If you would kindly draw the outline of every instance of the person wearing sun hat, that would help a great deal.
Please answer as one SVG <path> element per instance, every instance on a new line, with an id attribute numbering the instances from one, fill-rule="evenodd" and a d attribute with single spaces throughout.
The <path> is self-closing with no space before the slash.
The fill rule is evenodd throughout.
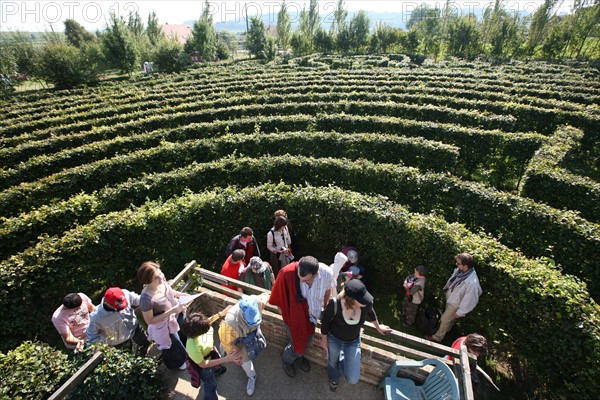
<path id="1" fill-rule="evenodd" d="M 359 257 L 359 253 L 357 248 L 353 246 L 347 246 L 341 250 L 339 251 L 347 257 L 347 259 L 340 271 L 341 272 L 347 272 L 350 267 L 351 266 L 356 265 L 358 262 Z"/>
<path id="2" fill-rule="evenodd" d="M 253 362 L 261 351 L 266 347 L 266 341 L 260 329 L 260 324 L 262 320 L 262 312 L 268 300 L 268 296 L 266 293 L 259 296 L 255 295 L 244 295 L 238 303 L 229 309 L 220 327 L 218 332 L 222 347 L 228 354 L 239 352 L 241 355 L 241 366 L 248 378 L 246 389 L 248 396 L 252 396 L 255 390 L 257 376 Z"/>
<path id="3" fill-rule="evenodd" d="M 343 289 L 338 296 L 331 298 L 324 312 L 321 322 L 321 346 L 326 353 L 328 360 L 327 367 L 330 390 L 336 391 L 339 381 L 341 368 L 349 384 L 357 384 L 360 378 L 361 338 L 360 339 L 361 330 L 366 320 L 370 320 L 381 335 L 391 332 L 390 328 L 379 323 L 373 307 L 373 296 L 367 291 L 363 282 L 357 279 L 352 279 L 344 283 Z"/>
<path id="4" fill-rule="evenodd" d="M 240 275 L 240 279 L 250 284 L 261 287 L 268 290 L 271 290 L 274 282 L 274 274 L 271 265 L 267 262 L 262 260 L 260 257 L 254 256 L 250 260 L 249 264 Z"/>
<path id="5" fill-rule="evenodd" d="M 133 308 L 139 306 L 140 302 L 140 296 L 133 292 L 116 287 L 112 287 L 107 289 L 101 303 L 90 316 L 90 323 L 87 329 L 87 335 L 91 343 L 98 342 L 121 348 L 130 348 L 133 340 L 139 347 L 139 353 L 144 356 L 149 346 L 148 339 L 140 327 Z"/>

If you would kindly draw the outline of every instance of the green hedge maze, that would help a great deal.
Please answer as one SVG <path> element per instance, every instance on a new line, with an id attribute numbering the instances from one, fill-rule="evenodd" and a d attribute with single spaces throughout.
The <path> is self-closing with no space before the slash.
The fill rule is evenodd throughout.
<path id="1" fill-rule="evenodd" d="M 64 91 L 25 92 L 0 105 L 3 117 L 0 123 L 0 301 L 5 321 L 0 337 L 4 352 L 27 340 L 55 335 L 49 318 L 65 293 L 81 291 L 97 298 L 111 284 L 139 290 L 134 271 L 142 260 L 158 260 L 170 276 L 193 258 L 204 268 L 219 270 L 227 241 L 244 226 L 252 226 L 264 254 L 273 211 L 282 208 L 288 212 L 298 235 L 301 251 L 330 264 L 337 249 L 350 242 L 358 247 L 369 271 L 380 312 L 394 329 L 404 329 L 391 311 L 402 298 L 401 281 L 419 263 L 431 268 L 426 290 L 443 300 L 442 286 L 451 273 L 455 254 L 465 251 L 474 254 L 484 293 L 476 309 L 456 325 L 454 333 L 482 332 L 493 344 L 493 355 L 518 361 L 533 383 L 532 396 L 591 399 L 600 394 L 600 174 L 600 73 L 586 66 L 533 63 L 497 66 L 451 61 L 414 67 L 372 56 L 342 59 L 313 57 L 274 65 L 242 62 L 195 66 L 179 75 L 152 74 L 102 82 L 98 86 Z"/>

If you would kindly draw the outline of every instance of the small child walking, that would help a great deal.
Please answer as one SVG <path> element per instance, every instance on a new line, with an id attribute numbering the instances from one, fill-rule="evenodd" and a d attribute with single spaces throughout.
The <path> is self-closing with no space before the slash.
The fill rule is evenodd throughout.
<path id="1" fill-rule="evenodd" d="M 413 274 L 408 275 L 403 284 L 405 291 L 405 296 L 402 305 L 402 315 L 404 315 L 405 319 L 403 323 L 404 326 L 409 326 L 414 324 L 419 304 L 423 301 L 426 278 L 428 271 L 427 267 L 421 265 L 416 267 Z"/>

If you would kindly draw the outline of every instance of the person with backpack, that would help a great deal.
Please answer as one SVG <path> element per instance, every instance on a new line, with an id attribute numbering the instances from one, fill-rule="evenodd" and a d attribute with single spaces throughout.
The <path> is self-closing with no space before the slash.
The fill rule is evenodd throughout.
<path id="1" fill-rule="evenodd" d="M 444 287 L 446 291 L 446 307 L 440 321 L 440 326 L 435 334 L 425 336 L 425 339 L 437 342 L 441 342 L 446 334 L 453 326 L 455 319 L 461 318 L 474 309 L 477 304 L 482 291 L 478 277 L 475 268 L 475 262 L 473 256 L 468 253 L 460 253 L 455 257 L 457 269 L 456 268 Z"/>
<path id="2" fill-rule="evenodd" d="M 271 290 L 274 283 L 274 274 L 272 268 L 269 263 L 255 256 L 250 259 L 250 265 L 246 267 L 240 275 L 239 279 L 250 284 L 261 287 L 267 290 Z"/>
<path id="3" fill-rule="evenodd" d="M 380 334 L 384 335 L 393 331 L 388 327 L 379 323 L 373 307 L 373 296 L 367 291 L 363 282 L 357 279 L 352 279 L 345 283 L 339 295 L 330 299 L 321 319 L 321 346 L 327 354 L 328 362 L 327 368 L 330 390 L 336 391 L 339 381 L 341 368 L 349 384 L 357 384 L 360 378 L 361 340 L 360 336 L 362 328 L 366 320 L 371 321 Z"/>
<path id="4" fill-rule="evenodd" d="M 222 348 L 229 354 L 239 352 L 241 356 L 241 362 L 238 363 L 246 374 L 248 379 L 246 389 L 247 395 L 251 396 L 254 394 L 257 378 L 254 362 L 259 354 L 267 346 L 266 339 L 260 329 L 260 324 L 262 320 L 262 313 L 268 300 L 268 294 L 264 293 L 260 295 L 243 295 L 240 301 L 228 310 L 219 328 L 218 333 Z"/>
<path id="5" fill-rule="evenodd" d="M 287 228 L 288 222 L 286 218 L 282 216 L 275 217 L 274 226 L 267 232 L 267 247 L 270 253 L 270 257 L 271 265 L 274 271 L 276 275 L 280 269 L 291 263 L 294 258 L 291 248 L 291 237 Z"/>
<path id="6" fill-rule="evenodd" d="M 404 326 L 409 326 L 414 324 L 418 309 L 424 298 L 426 277 L 428 271 L 426 267 L 421 265 L 416 267 L 413 274 L 408 275 L 403 284 L 405 291 L 405 296 L 402 305 L 402 314 L 405 319 L 403 323 Z"/>
<path id="7" fill-rule="evenodd" d="M 281 216 L 287 219 L 287 224 L 286 226 L 291 239 L 291 249 L 293 254 L 299 254 L 299 248 L 294 227 L 286 211 L 281 209 L 274 211 L 274 221 L 277 217 Z"/>
<path id="8" fill-rule="evenodd" d="M 214 335 L 212 324 L 219 319 L 224 317 L 232 306 L 228 306 L 227 308 L 208 318 L 201 312 L 194 312 L 187 315 L 181 327 L 182 333 L 187 336 L 186 344 L 187 358 L 187 368 L 190 374 L 192 387 L 199 388 L 202 384 L 204 392 L 204 400 L 218 400 L 216 376 L 220 375 L 226 372 L 226 368 L 223 364 L 227 362 L 237 363 L 241 363 L 242 357 L 241 353 L 234 351 L 228 353 L 226 357 L 220 357 L 219 353 L 214 346 Z"/>

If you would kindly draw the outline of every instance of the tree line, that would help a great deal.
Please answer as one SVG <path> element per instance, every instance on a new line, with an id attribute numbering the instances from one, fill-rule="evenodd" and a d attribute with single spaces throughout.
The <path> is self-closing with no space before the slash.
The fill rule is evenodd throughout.
<path id="1" fill-rule="evenodd" d="M 463 14 L 458 12 L 448 0 L 443 8 L 434 8 L 424 4 L 413 10 L 404 30 L 379 22 L 373 27 L 365 11 L 360 11 L 350 18 L 343 0 L 338 0 L 330 26 L 324 28 L 319 13 L 318 0 L 313 0 L 300 12 L 296 29 L 292 29 L 291 17 L 285 0 L 282 1 L 275 26 L 266 27 L 259 15 L 247 19 L 247 31 L 243 37 L 242 44 L 252 57 L 270 62 L 279 55 L 285 56 L 318 53 L 347 55 L 373 53 L 406 53 L 438 59 L 453 56 L 467 59 L 484 58 L 492 60 L 523 59 L 539 59 L 554 60 L 575 59 L 600 60 L 600 0 L 575 0 L 571 14 L 561 16 L 557 14 L 560 0 L 546 0 L 532 15 L 524 15 L 506 10 L 502 0 L 496 0 L 493 6 L 486 9 L 481 20 L 473 13 Z M 44 45 L 35 44 L 26 34 L 17 32 L 1 42 L 0 73 L 0 88 L 5 94 L 11 90 L 14 79 L 34 77 L 59 87 L 72 87 L 79 84 L 97 82 L 101 73 L 112 69 L 127 74 L 139 69 L 144 61 L 152 61 L 160 72 L 175 72 L 183 69 L 193 60 L 210 62 L 229 58 L 237 49 L 236 36 L 229 32 L 216 30 L 206 0 L 200 18 L 195 22 L 190 35 L 184 44 L 173 38 L 165 37 L 155 12 L 151 12 L 145 25 L 137 13 L 129 14 L 128 19 L 111 15 L 103 31 L 92 34 L 73 19 L 65 20 L 65 35 L 48 35 Z"/>

